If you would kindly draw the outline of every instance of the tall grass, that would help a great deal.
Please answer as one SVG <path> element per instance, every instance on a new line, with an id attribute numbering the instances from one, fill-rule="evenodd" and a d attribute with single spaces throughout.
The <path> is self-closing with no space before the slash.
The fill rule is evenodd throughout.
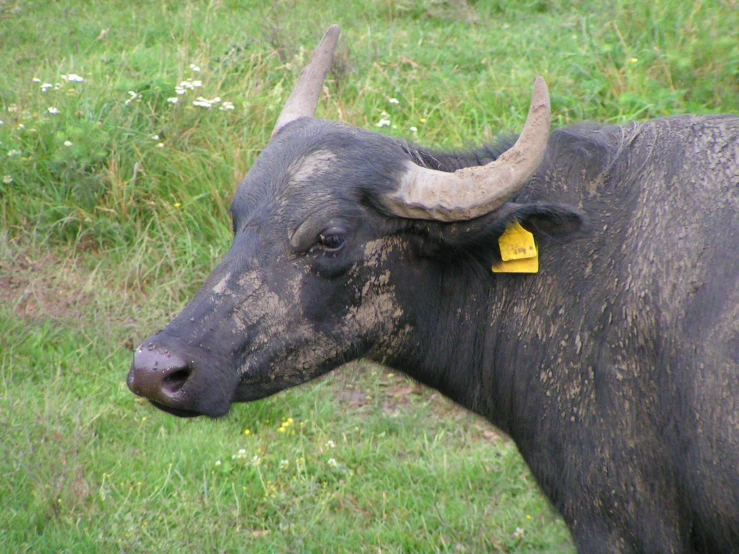
<path id="1" fill-rule="evenodd" d="M 177 311 L 229 246 L 228 205 L 237 184 L 267 142 L 276 117 L 310 51 L 330 23 L 340 23 L 344 33 L 317 115 L 439 147 L 455 147 L 487 141 L 522 124 L 534 75 L 543 74 L 551 89 L 555 127 L 589 119 L 612 123 L 684 113 L 739 112 L 739 10 L 735 0 L 698 1 L 386 0 L 130 2 L 0 0 L 0 351 L 0 551 L 140 551 L 447 552 L 571 550 L 565 529 L 538 493 L 514 447 L 482 423 L 399 377 L 361 364 L 340 376 L 254 404 L 237 406 L 225 421 L 179 421 L 138 402 L 123 385 L 132 345 Z"/>

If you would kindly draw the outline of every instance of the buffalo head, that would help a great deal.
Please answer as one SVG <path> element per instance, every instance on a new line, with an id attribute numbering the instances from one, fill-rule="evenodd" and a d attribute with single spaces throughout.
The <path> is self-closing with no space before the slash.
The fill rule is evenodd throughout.
<path id="1" fill-rule="evenodd" d="M 182 416 L 225 414 L 232 403 L 259 399 L 315 378 L 351 360 L 363 357 L 392 363 L 418 346 L 419 320 L 433 319 L 446 285 L 436 267 L 450 262 L 444 253 L 483 239 L 493 245 L 509 221 L 534 216 L 562 218 L 556 206 L 522 205 L 507 202 L 535 172 L 546 150 L 550 115 L 548 94 L 543 80 L 537 77 L 529 117 L 517 144 L 481 167 L 454 168 L 434 167 L 420 149 L 396 140 L 337 122 L 317 120 L 313 116 L 339 34 L 338 26 L 330 28 L 299 80 L 279 118 L 271 140 L 241 184 L 231 206 L 234 236 L 230 251 L 186 308 L 161 332 L 145 340 L 137 349 L 128 378 L 129 388 L 169 413 Z"/>

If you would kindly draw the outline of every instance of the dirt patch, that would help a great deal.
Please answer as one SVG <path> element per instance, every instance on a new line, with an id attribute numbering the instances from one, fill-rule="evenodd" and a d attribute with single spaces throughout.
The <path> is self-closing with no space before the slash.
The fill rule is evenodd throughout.
<path id="1" fill-rule="evenodd" d="M 90 274 L 79 267 L 73 259 L 62 260 L 51 253 L 34 259 L 19 255 L 11 259 L 7 258 L 0 259 L 0 304 L 10 308 L 20 317 L 30 319 L 44 318 L 61 319 L 76 319 L 81 313 L 83 308 L 91 303 L 92 296 L 89 290 Z"/>

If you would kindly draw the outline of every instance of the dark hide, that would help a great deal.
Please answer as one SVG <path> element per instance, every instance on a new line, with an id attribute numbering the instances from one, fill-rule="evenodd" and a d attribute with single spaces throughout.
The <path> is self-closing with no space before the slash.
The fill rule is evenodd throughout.
<path id="1" fill-rule="evenodd" d="M 176 415 L 224 415 L 232 402 L 254 400 L 311 379 L 361 356 L 384 363 L 436 389 L 505 431 L 516 443 L 545 494 L 564 517 L 581 552 L 739 552 L 739 119 L 735 117 L 679 117 L 617 127 L 582 126 L 553 132 L 541 168 L 513 200 L 495 212 L 469 222 L 440 223 L 391 217 L 383 206 L 383 196 L 394 189 L 408 159 L 444 171 L 489 162 L 508 146 L 458 154 L 434 152 L 338 123 L 303 118 L 283 128 L 265 150 L 241 186 L 232 205 L 235 234 L 233 247 L 197 296 L 165 330 L 143 342 L 129 376 L 129 387 Z M 539 275 L 493 274 L 489 267 L 501 259 L 497 239 L 512 220 L 534 232 L 541 253 Z"/>

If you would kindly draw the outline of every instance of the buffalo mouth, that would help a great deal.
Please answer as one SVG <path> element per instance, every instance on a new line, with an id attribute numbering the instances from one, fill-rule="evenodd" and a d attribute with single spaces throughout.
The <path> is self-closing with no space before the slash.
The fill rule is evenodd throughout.
<path id="1" fill-rule="evenodd" d="M 236 403 L 248 403 L 261 400 L 274 395 L 285 389 L 286 387 L 278 385 L 274 385 L 270 387 L 255 385 L 251 386 L 243 386 L 237 389 L 233 402 Z"/>
<path id="2" fill-rule="evenodd" d="M 167 406 L 154 400 L 149 400 L 150 403 L 158 409 L 169 414 L 182 418 L 192 418 L 201 416 L 206 415 L 198 412 L 180 408 L 175 408 Z"/>

